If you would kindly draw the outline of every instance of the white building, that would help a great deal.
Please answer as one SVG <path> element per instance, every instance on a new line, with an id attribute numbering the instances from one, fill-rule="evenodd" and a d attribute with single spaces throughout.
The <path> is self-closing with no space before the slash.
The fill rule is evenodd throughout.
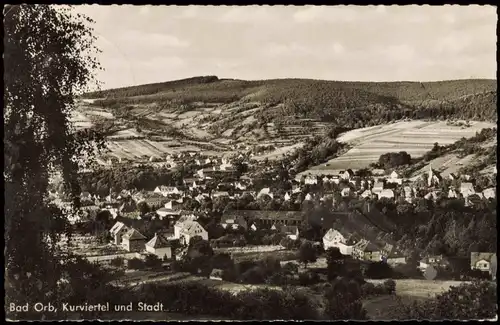
<path id="1" fill-rule="evenodd" d="M 270 189 L 271 188 L 264 188 L 260 190 L 257 196 L 257 198 L 258 200 L 261 196 L 266 195 L 270 197 L 271 199 L 273 198 L 273 194 Z"/>
<path id="2" fill-rule="evenodd" d="M 315 176 L 310 176 L 310 175 L 306 177 L 304 181 L 305 184 L 314 185 L 318 183 L 318 178 Z"/>
<path id="3" fill-rule="evenodd" d="M 474 189 L 473 184 L 469 182 L 462 182 L 460 187 L 460 191 L 464 198 L 466 198 L 476 193 Z"/>
<path id="4" fill-rule="evenodd" d="M 394 192 L 392 189 L 384 189 L 378 194 L 378 198 L 384 198 L 393 199 L 395 197 Z"/>
<path id="5" fill-rule="evenodd" d="M 156 233 L 154 237 L 148 242 L 145 245 L 145 247 L 146 251 L 157 256 L 158 258 L 162 259 L 166 258 L 167 259 L 171 259 L 172 257 L 172 251 L 170 242 L 160 234 Z"/>
<path id="6" fill-rule="evenodd" d="M 496 198 L 496 188 L 490 188 L 483 190 L 483 192 L 482 192 L 485 199 L 492 199 Z"/>
<path id="7" fill-rule="evenodd" d="M 350 188 L 348 187 L 344 188 L 341 191 L 341 195 L 342 197 L 346 197 L 350 196 L 351 192 Z"/>
<path id="8" fill-rule="evenodd" d="M 174 225 L 174 238 L 179 239 L 180 239 L 181 235 L 181 230 L 186 227 L 191 223 L 196 221 L 197 217 L 194 215 L 184 215 L 179 218 Z"/>
<path id="9" fill-rule="evenodd" d="M 347 243 L 346 238 L 338 231 L 332 228 L 327 231 L 323 238 L 323 243 L 325 251 L 326 250 L 334 247 L 338 248 L 343 255 L 352 255 L 352 247 L 345 244 Z"/>
<path id="10" fill-rule="evenodd" d="M 393 183 L 401 185 L 403 181 L 403 180 L 400 176 L 396 171 L 393 171 L 390 175 L 390 176 L 387 181 L 390 183 Z"/>
<path id="11" fill-rule="evenodd" d="M 183 244 L 188 245 L 190 241 L 193 237 L 199 236 L 204 240 L 208 240 L 208 232 L 196 221 L 192 221 L 192 222 L 184 224 L 184 227 L 179 231 L 180 237 L 180 242 Z"/>
<path id="12" fill-rule="evenodd" d="M 117 222 L 111 229 L 110 231 L 111 235 L 113 238 L 113 243 L 116 245 L 121 245 L 122 241 L 122 237 L 129 231 L 129 229 L 126 225 L 121 222 Z"/>

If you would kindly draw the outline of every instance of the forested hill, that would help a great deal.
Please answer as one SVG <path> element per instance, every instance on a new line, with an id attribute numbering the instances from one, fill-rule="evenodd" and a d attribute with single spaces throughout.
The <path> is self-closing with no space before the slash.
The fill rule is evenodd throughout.
<path id="1" fill-rule="evenodd" d="M 350 127 L 360 127 L 405 118 L 451 118 L 496 121 L 496 80 L 476 79 L 430 82 L 348 82 L 305 79 L 281 79 L 254 81 L 249 81 L 230 79 L 220 79 L 215 76 L 205 76 L 174 81 L 107 90 L 86 94 L 84 98 L 101 98 L 101 105 L 155 104 L 163 107 L 172 105 L 188 105 L 194 103 L 208 103 L 231 104 L 250 102 L 262 104 L 266 108 L 260 112 L 260 119 L 269 122 L 284 116 L 315 119 L 327 122 L 338 122 Z"/>

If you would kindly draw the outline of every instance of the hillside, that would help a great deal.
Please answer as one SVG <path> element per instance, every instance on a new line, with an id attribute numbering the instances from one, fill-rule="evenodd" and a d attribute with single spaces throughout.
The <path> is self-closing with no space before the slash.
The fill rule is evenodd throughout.
<path id="1" fill-rule="evenodd" d="M 214 76 L 204 76 L 174 81 L 108 90 L 86 94 L 82 103 L 74 117 L 77 127 L 98 127 L 108 135 L 113 155 L 134 160 L 142 156 L 162 155 L 180 150 L 200 149 L 214 153 L 223 153 L 237 150 L 238 146 L 248 150 L 260 146 L 273 146 L 265 154 L 274 159 L 303 142 L 312 135 L 323 135 L 333 126 L 341 126 L 348 129 L 368 127 L 404 119 L 463 119 L 496 122 L 496 80 L 463 80 L 419 83 L 415 82 L 347 82 L 301 79 L 283 79 L 251 81 L 218 78 Z"/>

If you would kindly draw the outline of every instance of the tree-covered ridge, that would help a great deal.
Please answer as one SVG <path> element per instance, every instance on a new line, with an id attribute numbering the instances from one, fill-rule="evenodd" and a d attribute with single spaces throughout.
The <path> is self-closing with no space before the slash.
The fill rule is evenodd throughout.
<path id="1" fill-rule="evenodd" d="M 401 101 L 406 102 L 430 100 L 448 100 L 457 99 L 463 96 L 492 91 L 496 91 L 496 81 L 487 79 L 471 79 L 430 82 L 351 82 L 305 79 L 278 79 L 251 81 L 228 79 L 220 79 L 215 76 L 202 76 L 166 82 L 119 88 L 87 93 L 84 98 L 119 98 L 151 95 L 172 90 L 181 91 L 189 89 L 196 90 L 233 90 L 237 89 L 248 90 L 259 87 L 259 91 L 268 90 L 305 89 L 315 87 L 331 90 L 340 89 L 354 90 L 359 89 L 381 96 L 397 98 Z"/>
<path id="2" fill-rule="evenodd" d="M 300 79 L 281 79 L 254 81 L 219 79 L 215 77 L 196 77 L 177 81 L 107 90 L 88 94 L 84 97 L 102 98 L 95 103 L 103 107 L 119 107 L 133 104 L 142 105 L 155 103 L 159 107 L 172 107 L 176 105 L 187 105 L 195 103 L 232 103 L 255 102 L 264 107 L 256 116 L 259 121 L 278 122 L 291 118 L 300 118 L 315 119 L 325 122 L 332 122 L 348 127 L 363 127 L 406 118 L 417 119 L 433 118 L 444 119 L 455 119 L 496 120 L 496 80 L 461 80 L 423 83 L 415 82 L 348 82 Z"/>

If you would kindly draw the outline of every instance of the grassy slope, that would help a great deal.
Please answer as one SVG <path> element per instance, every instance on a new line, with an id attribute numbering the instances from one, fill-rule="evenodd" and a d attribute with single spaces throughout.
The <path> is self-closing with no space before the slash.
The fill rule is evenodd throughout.
<path id="1" fill-rule="evenodd" d="M 302 141 L 313 133 L 321 135 L 332 122 L 346 127 L 355 128 L 380 124 L 406 117 L 413 118 L 456 118 L 480 120 L 496 120 L 496 80 L 463 80 L 432 82 L 348 82 L 302 79 L 280 79 L 253 81 L 229 79 L 220 79 L 214 76 L 192 78 L 168 82 L 121 88 L 86 94 L 85 98 L 105 98 L 94 105 L 110 111 L 131 127 L 139 125 L 143 131 L 149 130 L 147 119 L 159 121 L 171 129 L 166 134 L 180 139 L 182 134 L 189 137 L 212 142 L 216 139 L 228 139 L 259 144 L 280 142 L 277 147 L 285 147 Z M 190 120 L 182 117 L 182 112 L 194 112 Z M 270 122 L 280 123 L 280 130 L 275 126 L 264 126 Z M 172 114 L 177 117 L 165 120 L 163 114 Z M 204 107 L 213 107 L 212 111 L 203 111 Z"/>

